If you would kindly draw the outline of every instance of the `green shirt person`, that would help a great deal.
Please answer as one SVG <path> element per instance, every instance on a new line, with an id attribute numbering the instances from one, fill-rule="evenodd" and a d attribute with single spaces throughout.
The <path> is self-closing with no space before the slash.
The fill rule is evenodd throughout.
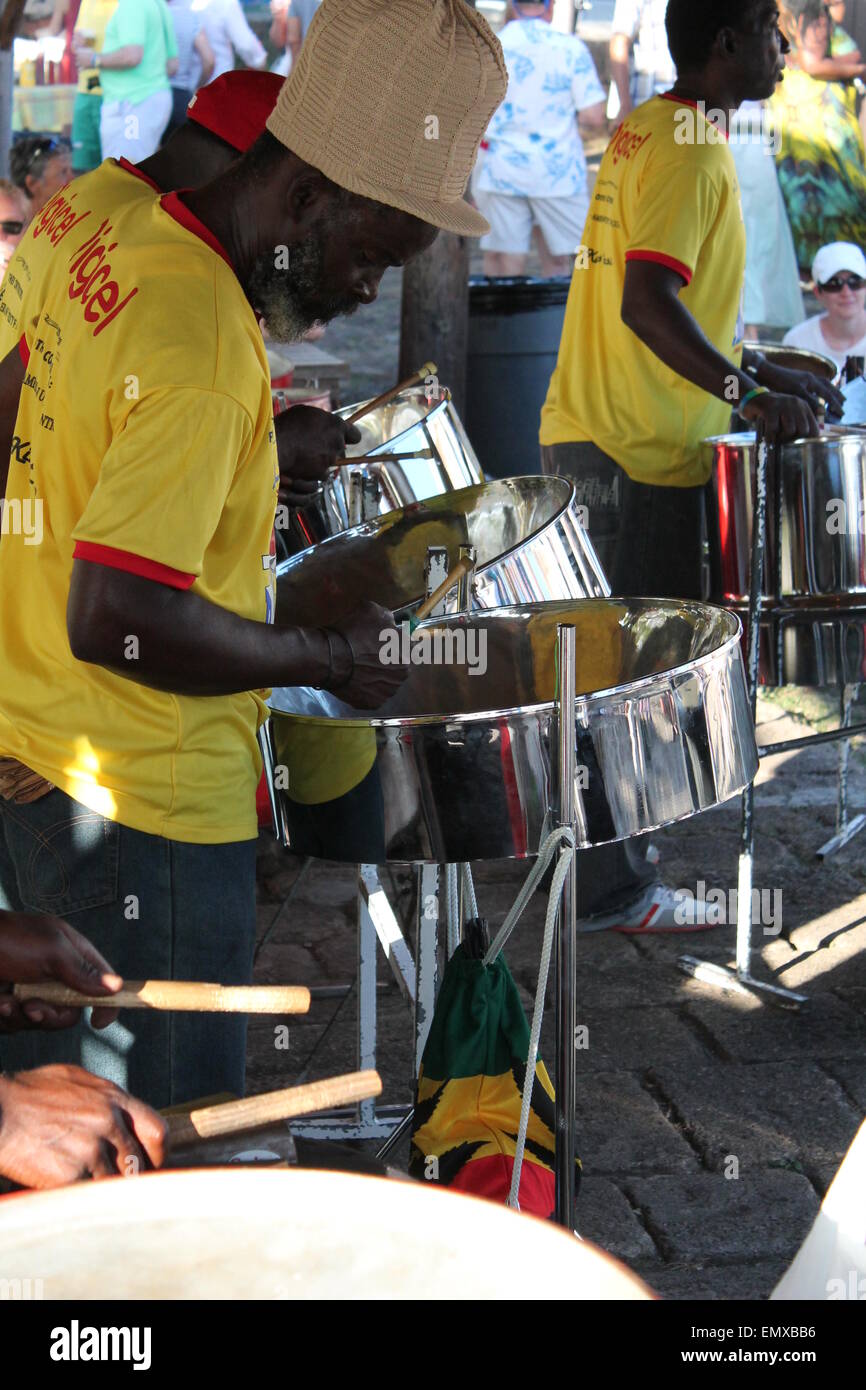
<path id="1" fill-rule="evenodd" d="M 103 98 L 100 120 L 100 133 L 103 158 L 124 158 L 135 164 L 155 153 L 170 118 L 172 105 L 169 77 L 177 67 L 177 44 L 170 13 L 164 0 L 118 0 L 117 6 L 106 27 L 102 51 L 97 53 L 77 43 L 76 56 L 79 66 L 93 65 L 99 72 Z"/>

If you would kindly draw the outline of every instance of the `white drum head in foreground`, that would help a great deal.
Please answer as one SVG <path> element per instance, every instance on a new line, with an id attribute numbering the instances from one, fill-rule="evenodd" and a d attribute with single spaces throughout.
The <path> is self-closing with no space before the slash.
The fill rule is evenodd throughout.
<path id="1" fill-rule="evenodd" d="M 484 1201 L 417 1185 L 349 1174 L 315 1171 L 204 1171 L 162 1173 L 90 1183 L 50 1192 L 16 1196 L 0 1202 L 0 1279 L 40 1279 L 45 1299 L 492 1299 L 533 1298 L 645 1300 L 653 1296 L 644 1284 L 614 1260 L 552 1225 Z"/>

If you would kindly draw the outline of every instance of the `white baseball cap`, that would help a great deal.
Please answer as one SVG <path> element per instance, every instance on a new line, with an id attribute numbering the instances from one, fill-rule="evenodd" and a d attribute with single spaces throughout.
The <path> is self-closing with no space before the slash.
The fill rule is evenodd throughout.
<path id="1" fill-rule="evenodd" d="M 847 271 L 866 280 L 866 257 L 856 244 L 841 242 L 835 242 L 823 246 L 816 255 L 812 265 L 812 277 L 817 287 L 825 284 L 841 271 Z"/>

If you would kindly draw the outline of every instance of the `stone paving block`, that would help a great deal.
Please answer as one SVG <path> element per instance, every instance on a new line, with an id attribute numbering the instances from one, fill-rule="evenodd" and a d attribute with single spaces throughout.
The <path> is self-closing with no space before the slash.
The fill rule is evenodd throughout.
<path id="1" fill-rule="evenodd" d="M 743 1263 L 719 1264 L 706 1264 L 699 1262 L 679 1263 L 667 1266 L 637 1264 L 632 1268 L 664 1300 L 690 1301 L 766 1301 L 791 1262 L 786 1259 L 777 1259 Z"/>
<path id="2" fill-rule="evenodd" d="M 790 940 L 794 950 L 789 960 L 780 962 L 774 972 L 775 983 L 801 991 L 810 995 L 849 986 L 866 988 L 866 896 L 858 895 L 852 902 L 818 917 L 794 930 Z"/>
<path id="3" fill-rule="evenodd" d="M 866 1055 L 851 1059 L 835 1059 L 825 1063 L 823 1069 L 841 1085 L 845 1094 L 861 1118 L 866 1116 Z"/>
<path id="4" fill-rule="evenodd" d="M 581 1181 L 577 1204 L 577 1230 L 584 1239 L 591 1241 L 610 1254 L 626 1263 L 640 1260 L 646 1264 L 660 1263 L 655 1245 L 620 1189 L 616 1184 L 604 1178 L 587 1175 L 585 1171 Z"/>
<path id="5" fill-rule="evenodd" d="M 278 940 L 276 931 L 258 955 L 254 970 L 254 981 L 258 984 L 298 984 L 310 987 L 324 984 L 315 955 L 296 940 Z M 345 977 L 340 983 L 351 984 L 353 973 L 346 972 Z"/>
<path id="6" fill-rule="evenodd" d="M 318 909 L 336 906 L 344 907 L 354 904 L 356 899 L 357 875 L 354 867 L 325 861 L 317 861 L 305 877 L 297 893 L 297 901 L 312 904 Z"/>
<path id="7" fill-rule="evenodd" d="M 586 1040 L 587 1046 L 577 1048 L 577 1064 L 578 1086 L 582 1074 L 612 1071 L 641 1071 L 666 1056 L 676 1056 L 686 1065 L 707 1063 L 712 1056 L 674 1008 L 638 1008 L 623 1010 L 583 1007 L 578 1000 L 578 1027 L 587 1027 L 588 1033 L 579 1035 L 579 1042 Z M 553 1009 L 546 1012 L 542 1038 L 546 1056 L 552 1059 L 554 1039 Z"/>
<path id="8" fill-rule="evenodd" d="M 659 959 L 642 958 L 636 955 L 636 959 L 626 968 L 622 967 L 606 972 L 588 969 L 582 973 L 578 967 L 577 992 L 578 1000 L 593 1008 L 624 1010 L 642 1007 L 668 1007 L 675 1006 L 690 998 L 702 998 L 706 987 L 678 970 L 674 957 Z"/>
<path id="9" fill-rule="evenodd" d="M 622 1184 L 631 1203 L 639 1209 L 648 1230 L 668 1261 L 724 1259 L 747 1259 L 759 1253 L 766 1258 L 777 1256 L 790 1262 L 808 1232 L 818 1208 L 818 1200 L 808 1180 L 798 1173 L 778 1170 L 742 1175 L 735 1181 L 718 1174 L 625 1179 Z"/>
<path id="10" fill-rule="evenodd" d="M 819 994 L 799 1010 L 790 1010 L 731 995 L 721 996 L 715 1002 L 690 1002 L 684 1006 L 683 1014 L 713 1040 L 723 1053 L 732 1059 L 745 1062 L 759 1062 L 857 1057 L 866 1052 L 866 1018 L 841 1000 L 827 994 Z"/>
<path id="11" fill-rule="evenodd" d="M 587 1171 L 593 1174 L 614 1173 L 626 1174 L 695 1171 L 699 1165 L 696 1154 L 649 1093 L 627 1072 L 593 1074 L 579 1079 L 577 1117 L 578 1149 Z"/>
<path id="12" fill-rule="evenodd" d="M 664 1065 L 652 1071 L 661 1095 L 670 1100 L 708 1166 L 723 1172 L 729 1155 L 737 1157 L 741 1178 L 780 1163 L 796 1163 L 826 1191 L 859 1125 L 859 1117 L 838 1085 L 812 1062 L 796 1062 L 690 1068 Z"/>

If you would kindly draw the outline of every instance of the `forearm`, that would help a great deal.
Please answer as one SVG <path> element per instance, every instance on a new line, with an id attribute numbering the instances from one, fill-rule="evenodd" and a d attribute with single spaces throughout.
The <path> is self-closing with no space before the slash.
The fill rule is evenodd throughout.
<path id="1" fill-rule="evenodd" d="M 5 497 L 19 403 L 20 393 L 26 373 L 17 345 L 0 364 L 0 498 Z"/>
<path id="2" fill-rule="evenodd" d="M 659 296 L 655 304 L 651 301 L 629 311 L 623 306 L 623 321 L 660 360 L 674 372 L 717 398 L 733 402 L 755 388 L 756 382 L 743 370 L 739 370 L 709 341 L 688 309 L 677 297 Z"/>
<path id="3" fill-rule="evenodd" d="M 143 51 L 141 47 L 136 45 L 128 45 L 109 52 L 102 52 L 99 56 L 99 67 L 111 70 L 121 70 L 135 68 L 141 63 L 143 56 Z"/>
<path id="4" fill-rule="evenodd" d="M 610 49 L 610 65 L 611 77 L 617 88 L 623 108 L 630 109 L 631 104 L 630 95 L 630 74 L 629 70 L 630 42 L 626 35 L 615 35 L 611 38 Z"/>
<path id="5" fill-rule="evenodd" d="M 827 80 L 849 80 L 863 75 L 866 70 L 858 55 L 850 54 L 834 58 L 828 57 L 818 58 L 805 56 L 803 60 L 803 67 L 811 76 Z"/>
<path id="6" fill-rule="evenodd" d="M 67 612 L 67 625 L 72 651 L 79 660 L 102 666 L 152 688 L 185 695 L 216 696 L 281 685 L 319 685 L 328 682 L 330 665 L 328 637 L 314 629 L 280 628 L 242 618 L 188 590 L 179 590 L 86 561 L 75 560 Z"/>

